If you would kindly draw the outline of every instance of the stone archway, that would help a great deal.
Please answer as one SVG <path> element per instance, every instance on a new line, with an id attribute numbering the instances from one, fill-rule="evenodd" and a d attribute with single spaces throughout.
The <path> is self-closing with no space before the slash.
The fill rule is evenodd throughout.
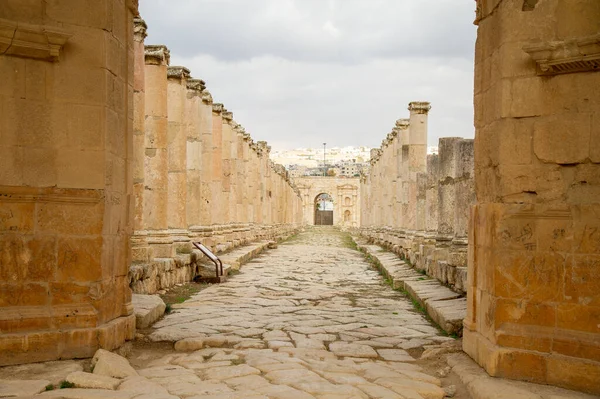
<path id="1" fill-rule="evenodd" d="M 334 205 L 333 199 L 331 195 L 327 193 L 320 193 L 315 197 L 314 202 L 315 215 L 314 216 L 314 225 L 333 225 L 333 221 Z"/>
<path id="2" fill-rule="evenodd" d="M 333 225 L 337 226 L 352 227 L 360 227 L 360 180 L 356 178 L 321 177 L 306 176 L 293 179 L 301 194 L 303 210 L 303 222 L 307 225 L 315 225 L 316 204 L 315 200 L 318 195 L 325 193 L 330 195 L 335 205 L 333 212 Z M 345 220 L 345 213 L 348 209 L 350 212 L 350 218 Z"/>

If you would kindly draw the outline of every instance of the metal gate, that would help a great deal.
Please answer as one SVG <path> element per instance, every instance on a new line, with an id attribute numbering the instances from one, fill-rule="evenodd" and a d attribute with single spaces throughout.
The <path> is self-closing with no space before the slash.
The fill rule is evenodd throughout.
<path id="1" fill-rule="evenodd" d="M 315 214 L 315 225 L 333 225 L 333 211 L 321 210 L 317 210 Z"/>

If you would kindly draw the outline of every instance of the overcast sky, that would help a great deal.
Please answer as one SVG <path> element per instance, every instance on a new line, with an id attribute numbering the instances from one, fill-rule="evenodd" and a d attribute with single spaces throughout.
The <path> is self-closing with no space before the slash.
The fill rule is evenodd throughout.
<path id="1" fill-rule="evenodd" d="M 433 107 L 429 115 L 429 146 L 435 146 L 439 137 L 450 136 L 473 137 L 473 58 L 476 29 L 473 25 L 475 2 L 470 0 L 140 0 L 140 13 L 149 26 L 146 44 L 166 44 L 171 51 L 171 65 L 183 65 L 190 69 L 193 77 L 204 79 L 216 102 L 221 102 L 256 140 L 266 140 L 275 149 L 319 147 L 327 141 L 327 147 L 352 145 L 377 147 L 393 127 L 396 119 L 409 117 L 407 106 L 410 101 L 430 101 Z"/>

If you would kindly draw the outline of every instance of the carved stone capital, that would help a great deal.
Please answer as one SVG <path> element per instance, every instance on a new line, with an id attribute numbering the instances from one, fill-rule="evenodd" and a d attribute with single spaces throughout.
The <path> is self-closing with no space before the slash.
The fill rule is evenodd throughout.
<path id="1" fill-rule="evenodd" d="M 223 104 L 221 103 L 213 103 L 212 106 L 212 111 L 219 114 L 223 112 L 224 108 Z"/>
<path id="2" fill-rule="evenodd" d="M 170 52 L 165 45 L 145 45 L 145 63 L 148 65 L 169 65 L 170 61 Z"/>
<path id="3" fill-rule="evenodd" d="M 223 110 L 222 112 L 222 116 L 223 120 L 229 123 L 233 120 L 233 113 L 229 111 Z"/>
<path id="4" fill-rule="evenodd" d="M 408 109 L 411 113 L 422 114 L 426 114 L 430 111 L 431 107 L 429 102 L 410 102 L 408 108 Z"/>
<path id="5" fill-rule="evenodd" d="M 134 23 L 134 40 L 142 43 L 147 36 L 147 25 L 145 21 L 141 18 L 139 17 L 135 17 L 133 21 Z"/>
<path id="6" fill-rule="evenodd" d="M 30 58 L 55 62 L 59 60 L 60 52 L 67 41 L 72 35 L 67 31 L 54 27 L 42 25 L 36 25 L 16 22 L 4 19 L 0 19 L 0 54 L 4 55 Z"/>
<path id="7" fill-rule="evenodd" d="M 181 66 L 169 66 L 167 69 L 167 78 L 170 79 L 183 80 L 187 80 L 190 76 L 190 71 L 188 68 Z"/>
<path id="8" fill-rule="evenodd" d="M 206 88 L 205 83 L 203 80 L 199 79 L 188 79 L 186 83 L 186 87 L 190 90 L 196 91 L 197 92 L 201 92 Z"/>
<path id="9" fill-rule="evenodd" d="M 405 130 L 409 128 L 410 124 L 410 120 L 408 119 L 398 119 L 396 122 L 396 127 L 402 130 Z"/>
<path id="10" fill-rule="evenodd" d="M 204 89 L 202 93 L 202 101 L 208 104 L 212 104 L 213 103 L 213 99 L 211 94 L 208 90 Z"/>
<path id="11" fill-rule="evenodd" d="M 600 33 L 595 35 L 563 41 L 554 41 L 538 43 L 532 43 L 524 46 L 523 50 L 529 54 L 536 63 L 537 70 L 537 74 L 544 76 L 572 73 L 600 71 Z"/>

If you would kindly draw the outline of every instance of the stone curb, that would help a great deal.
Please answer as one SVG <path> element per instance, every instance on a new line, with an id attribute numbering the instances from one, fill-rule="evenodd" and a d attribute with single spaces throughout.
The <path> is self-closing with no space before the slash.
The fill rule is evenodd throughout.
<path id="1" fill-rule="evenodd" d="M 466 298 L 446 287 L 437 280 L 420 273 L 396 255 L 377 245 L 369 245 L 361 243 L 356 237 L 352 237 L 359 250 L 373 258 L 381 272 L 390 280 L 392 288 L 404 290 L 425 309 L 428 315 L 448 334 L 462 335 L 462 322 L 466 315 Z"/>
<path id="2" fill-rule="evenodd" d="M 587 399 L 599 398 L 596 396 L 555 387 L 499 378 L 491 377 L 467 355 L 462 353 L 447 355 L 447 361 L 452 370 L 466 386 L 473 399 Z"/>

